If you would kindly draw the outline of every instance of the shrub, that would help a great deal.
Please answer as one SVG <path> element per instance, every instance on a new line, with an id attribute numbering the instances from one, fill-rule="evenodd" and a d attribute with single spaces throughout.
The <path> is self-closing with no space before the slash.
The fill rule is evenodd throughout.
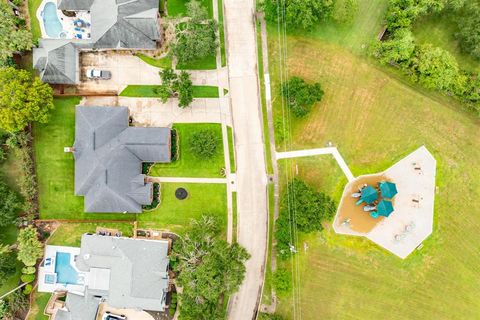
<path id="1" fill-rule="evenodd" d="M 23 290 L 23 294 L 25 295 L 29 295 L 32 291 L 33 290 L 33 286 L 31 284 L 27 284 L 24 288 Z"/>
<path id="2" fill-rule="evenodd" d="M 146 174 L 148 174 L 150 169 L 154 164 L 155 163 L 149 162 L 143 162 L 142 165 L 142 174 L 148 175 Z"/>
<path id="3" fill-rule="evenodd" d="M 18 237 L 18 260 L 22 261 L 26 266 L 35 266 L 37 259 L 41 257 L 43 253 L 42 245 L 38 239 L 37 231 L 33 226 L 28 226 L 27 228 L 20 230 Z"/>
<path id="4" fill-rule="evenodd" d="M 202 159 L 207 159 L 211 158 L 215 155 L 217 148 L 218 140 L 216 135 L 213 130 L 204 129 L 206 130 L 201 130 L 193 134 L 189 143 L 190 149 L 195 156 Z"/>
<path id="5" fill-rule="evenodd" d="M 21 277 L 21 281 L 25 283 L 30 283 L 34 281 L 36 277 L 35 276 L 34 274 L 23 274 Z"/>
<path id="6" fill-rule="evenodd" d="M 290 272 L 288 270 L 284 269 L 278 269 L 274 272 L 273 277 L 273 285 L 277 293 L 281 295 L 281 294 L 285 294 L 289 292 L 291 290 L 292 286 L 292 276 Z"/>
<path id="7" fill-rule="evenodd" d="M 35 274 L 36 270 L 36 268 L 32 266 L 28 267 L 26 267 L 22 268 L 22 274 L 30 275 L 31 274 Z"/>
<path id="8" fill-rule="evenodd" d="M 294 115 L 298 117 L 303 117 L 307 115 L 310 111 L 314 103 L 321 101 L 324 93 L 319 82 L 311 84 L 306 83 L 303 79 L 294 76 L 289 79 L 287 83 L 282 86 L 281 91 L 282 95 L 286 100 L 289 107 Z"/>
<path id="9" fill-rule="evenodd" d="M 357 0 L 336 0 L 334 4 L 333 12 L 332 16 L 334 20 L 338 23 L 343 24 L 351 24 L 358 10 L 358 4 Z"/>
<path id="10" fill-rule="evenodd" d="M 17 217 L 17 212 L 19 208 L 19 199 L 16 193 L 7 186 L 7 184 L 0 180 L 0 228 L 5 226 L 14 224 Z"/>
<path id="11" fill-rule="evenodd" d="M 171 160 L 172 162 L 178 160 L 178 155 L 179 151 L 178 144 L 178 134 L 176 130 L 172 128 L 171 133 Z"/>

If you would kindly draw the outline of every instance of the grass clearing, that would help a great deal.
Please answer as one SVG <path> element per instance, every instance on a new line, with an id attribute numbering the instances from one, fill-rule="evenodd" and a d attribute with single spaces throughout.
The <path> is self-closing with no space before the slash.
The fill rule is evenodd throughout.
<path id="1" fill-rule="evenodd" d="M 30 18 L 30 29 L 33 37 L 33 41 L 36 42 L 40 37 L 41 39 L 41 31 L 39 22 L 36 16 L 37 11 L 39 7 L 42 2 L 42 0 L 28 0 L 28 10 Z"/>
<path id="2" fill-rule="evenodd" d="M 168 56 L 160 58 L 156 58 L 152 57 L 139 53 L 135 55 L 138 57 L 146 63 L 155 67 L 164 69 L 173 67 L 172 66 L 172 61 L 170 57 Z"/>
<path id="3" fill-rule="evenodd" d="M 457 21 L 458 17 L 447 12 L 440 14 L 432 14 L 422 17 L 415 22 L 412 31 L 418 44 L 424 44 L 429 43 L 437 47 L 439 47 L 449 51 L 456 59 L 459 65 L 466 70 L 474 72 L 480 72 L 480 62 L 474 59 L 468 54 L 463 53 L 460 49 L 458 41 L 455 38 L 455 33 L 458 32 Z"/>
<path id="4" fill-rule="evenodd" d="M 173 17 L 182 17 L 186 16 L 187 12 L 186 4 L 191 0 L 168 0 L 167 3 L 168 16 Z M 207 9 L 208 14 L 209 18 L 213 18 L 213 1 L 211 0 L 198 0 L 201 4 L 201 5 Z"/>
<path id="5" fill-rule="evenodd" d="M 218 24 L 219 29 L 220 47 L 221 61 L 221 65 L 222 67 L 226 66 L 227 62 L 225 40 L 225 28 L 224 23 L 223 6 L 223 2 L 222 0 L 218 0 L 218 13 L 219 17 L 218 21 L 219 25 Z"/>
<path id="6" fill-rule="evenodd" d="M 137 218 L 139 227 L 166 229 L 179 233 L 188 225 L 191 219 L 198 219 L 204 214 L 210 214 L 216 216 L 225 230 L 227 225 L 227 217 L 226 188 L 226 184 L 206 184 L 184 183 L 161 183 L 161 202 L 159 207 L 155 210 L 138 215 Z M 175 190 L 180 187 L 185 188 L 189 194 L 187 199 L 183 200 L 178 200 L 175 196 Z"/>
<path id="7" fill-rule="evenodd" d="M 35 124 L 33 132 L 34 138 L 34 146 L 39 194 L 40 219 L 82 219 L 89 220 L 96 219 L 109 220 L 113 219 L 118 220 L 133 220 L 131 215 L 103 213 L 84 213 L 84 201 L 83 197 L 74 195 L 74 165 L 73 154 L 63 152 L 63 147 L 73 145 L 75 128 L 75 107 L 81 99 L 77 97 L 71 97 L 69 98 L 57 98 L 54 100 L 55 108 L 51 113 L 50 121 L 46 124 Z"/>
<path id="8" fill-rule="evenodd" d="M 27 320 L 48 320 L 49 318 L 50 317 L 44 315 L 44 311 L 47 304 L 51 296 L 51 293 L 41 293 L 34 290 L 32 300 L 33 302 L 31 306 L 30 312 L 27 318 Z"/>
<path id="9" fill-rule="evenodd" d="M 230 165 L 230 169 L 231 173 L 235 173 L 236 171 L 235 151 L 235 148 L 233 138 L 233 131 L 232 127 L 227 127 L 228 141 L 229 151 Z"/>
<path id="10" fill-rule="evenodd" d="M 150 97 L 154 98 L 159 96 L 155 90 L 161 86 L 159 85 L 128 85 L 120 94 L 120 96 L 131 97 Z M 218 87 L 214 86 L 193 86 L 193 98 L 218 98 L 219 96 Z"/>
<path id="11" fill-rule="evenodd" d="M 176 130 L 179 138 L 179 159 L 171 163 L 164 164 L 160 163 L 154 165 L 149 172 L 149 176 L 170 177 L 201 177 L 205 178 L 212 177 L 222 177 L 221 170 L 225 167 L 221 125 L 208 123 L 204 124 L 174 124 L 173 128 Z M 210 130 L 214 131 L 218 141 L 215 155 L 209 159 L 200 159 L 193 154 L 190 150 L 190 142 L 193 138 L 194 134 L 203 130 Z"/>
<path id="12" fill-rule="evenodd" d="M 425 241 L 423 249 L 402 260 L 362 238 L 336 235 L 328 226 L 324 232 L 300 235 L 299 244 L 308 243 L 309 251 L 299 253 L 300 281 L 297 285 L 300 293 L 300 307 L 303 319 L 373 319 L 385 316 L 385 310 L 389 310 L 389 319 L 475 318 L 480 308 L 480 284 L 475 267 L 480 261 L 477 245 L 480 233 L 480 221 L 471 212 L 480 212 L 480 167 L 474 165 L 480 158 L 479 119 L 460 110 L 455 101 L 413 86 L 378 67 L 375 62 L 352 54 L 352 43 L 344 48 L 338 45 L 346 41 L 340 33 L 338 39 L 297 35 L 288 37 L 288 63 L 290 75 L 298 75 L 310 81 L 320 81 L 325 91 L 323 99 L 306 119 L 294 119 L 291 128 L 293 138 L 290 149 L 321 148 L 330 140 L 338 148 L 355 175 L 382 171 L 424 143 L 437 159 L 437 192 L 435 202 L 434 233 Z M 345 178 L 329 160 L 299 160 L 299 172 L 308 182 L 337 199 L 342 187 L 336 179 Z M 270 71 L 272 78 L 273 97 L 278 97 L 278 51 L 276 29 L 270 28 L 269 33 Z M 281 299 L 278 311 L 288 319 L 293 318 L 291 296 Z M 279 117 L 278 100 L 275 105 L 275 116 Z"/>
<path id="13" fill-rule="evenodd" d="M 201 59 L 195 60 L 190 61 L 186 63 L 178 63 L 175 68 L 179 70 L 215 70 L 216 68 L 216 58 L 215 54 L 212 54 Z"/>

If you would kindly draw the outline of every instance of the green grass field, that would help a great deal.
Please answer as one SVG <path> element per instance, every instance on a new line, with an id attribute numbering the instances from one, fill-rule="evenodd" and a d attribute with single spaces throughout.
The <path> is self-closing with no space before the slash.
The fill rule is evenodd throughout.
<path id="1" fill-rule="evenodd" d="M 55 108 L 51 113 L 51 117 L 48 124 L 36 124 L 34 127 L 34 144 L 39 194 L 40 217 L 43 219 L 83 219 L 87 220 L 96 219 L 108 219 L 122 220 L 133 219 L 133 217 L 120 214 L 104 214 L 84 213 L 83 210 L 84 197 L 74 196 L 74 162 L 72 154 L 63 152 L 64 147 L 73 145 L 74 140 L 75 122 L 75 107 L 81 99 L 75 98 L 67 98 L 55 99 Z"/>
<path id="2" fill-rule="evenodd" d="M 216 58 L 215 54 L 213 54 L 206 57 L 205 58 L 187 62 L 188 63 L 179 63 L 176 65 L 176 69 L 181 70 L 212 70 L 216 69 Z"/>
<path id="3" fill-rule="evenodd" d="M 156 58 L 151 57 L 137 52 L 136 56 L 138 57 L 148 64 L 156 67 L 164 69 L 165 68 L 171 68 L 172 66 L 172 61 L 170 57 Z"/>
<path id="4" fill-rule="evenodd" d="M 331 141 L 336 145 L 355 175 L 377 172 L 385 169 L 424 143 L 437 159 L 437 190 L 435 202 L 434 233 L 425 241 L 423 249 L 402 260 L 364 239 L 337 235 L 327 226 L 325 232 L 301 235 L 298 246 L 308 243 L 309 251 L 299 253 L 300 280 L 294 284 L 299 291 L 299 302 L 295 307 L 304 319 L 371 319 L 384 318 L 388 309 L 387 319 L 475 319 L 480 309 L 480 283 L 475 266 L 480 262 L 477 245 L 480 240 L 480 219 L 473 213 L 480 212 L 480 167 L 475 165 L 480 157 L 479 120 L 461 109 L 455 101 L 411 85 L 395 74 L 363 56 L 362 43 L 375 36 L 380 23 L 371 23 L 372 16 L 384 5 L 377 2 L 370 14 L 362 9 L 375 3 L 362 3 L 359 8 L 364 15 L 364 25 L 358 17 L 355 24 L 365 27 L 356 31 L 335 33 L 327 28 L 313 35 L 291 35 L 288 39 L 288 58 L 289 74 L 300 76 L 310 81 L 320 81 L 325 91 L 323 99 L 306 119 L 293 119 L 291 130 L 293 139 L 289 149 L 318 148 Z M 301 177 L 338 200 L 345 178 L 331 159 L 317 157 L 281 164 L 283 172 L 297 168 Z M 269 29 L 270 70 L 274 97 L 278 97 L 279 75 L 278 59 L 279 55 L 276 28 Z M 293 319 L 293 295 L 281 299 L 277 312 L 289 319 Z M 276 118 L 280 116 L 280 105 L 277 98 L 274 105 Z M 361 35 L 362 41 L 351 38 L 356 32 Z"/>
<path id="5" fill-rule="evenodd" d="M 30 312 L 27 318 L 27 320 L 48 320 L 49 318 L 50 317 L 44 315 L 44 310 L 52 294 L 48 293 L 40 293 L 35 290 L 34 291 L 32 299 L 33 302 L 31 306 Z"/>
<path id="6" fill-rule="evenodd" d="M 221 177 L 221 169 L 225 167 L 222 139 L 221 124 L 216 124 L 174 124 L 173 128 L 177 130 L 179 141 L 179 159 L 171 163 L 165 164 L 158 163 L 152 167 L 149 174 L 150 176 L 177 177 Z M 206 160 L 197 158 L 190 150 L 190 143 L 195 133 L 202 130 L 211 130 L 215 132 L 217 139 L 217 146 L 215 155 L 211 158 Z"/>
<path id="7" fill-rule="evenodd" d="M 155 210 L 138 215 L 139 227 L 144 227 L 166 229 L 179 233 L 187 226 L 190 220 L 199 218 L 204 214 L 210 214 L 216 216 L 225 230 L 227 225 L 226 184 L 205 184 L 183 183 L 161 183 L 161 205 Z M 175 194 L 175 190 L 180 187 L 185 188 L 189 194 L 187 199 L 183 200 L 176 199 Z"/>
<path id="8" fill-rule="evenodd" d="M 458 42 L 455 38 L 455 33 L 458 32 L 456 17 L 451 14 L 445 13 L 443 14 L 434 14 L 423 17 L 416 21 L 413 28 L 413 33 L 418 44 L 422 44 L 429 43 L 435 46 L 448 50 L 454 56 L 461 67 L 469 71 L 480 72 L 480 62 L 474 59 L 469 55 L 461 52 Z"/>
<path id="9" fill-rule="evenodd" d="M 120 96 L 131 97 L 160 97 L 155 91 L 156 88 L 161 87 L 158 85 L 128 85 L 120 94 Z M 218 98 L 219 96 L 218 87 L 214 86 L 193 86 L 193 98 Z"/>
<path id="10" fill-rule="evenodd" d="M 167 3 L 168 16 L 173 17 L 181 17 L 186 16 L 187 12 L 186 4 L 190 1 L 188 0 L 168 0 Z M 199 1 L 207 10 L 208 14 L 210 18 L 213 18 L 213 1 L 211 0 L 199 0 Z"/>
<path id="11" fill-rule="evenodd" d="M 235 152 L 235 148 L 233 138 L 233 130 L 231 127 L 227 127 L 228 137 L 229 152 L 230 164 L 230 171 L 235 174 L 236 170 Z"/>
<path id="12" fill-rule="evenodd" d="M 42 0 L 28 0 L 28 9 L 31 22 L 30 21 L 30 26 L 31 32 L 33 36 L 33 40 L 36 41 L 40 38 L 41 38 L 41 31 L 38 19 L 36 17 L 37 10 L 40 5 L 42 2 Z"/>

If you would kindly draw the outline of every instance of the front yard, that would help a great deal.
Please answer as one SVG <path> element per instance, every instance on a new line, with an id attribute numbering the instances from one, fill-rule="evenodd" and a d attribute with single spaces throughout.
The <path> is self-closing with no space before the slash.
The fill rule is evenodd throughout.
<path id="1" fill-rule="evenodd" d="M 120 94 L 120 96 L 129 97 L 135 97 L 156 98 L 160 95 L 155 91 L 162 86 L 159 85 L 128 85 Z M 219 96 L 218 87 L 214 86 L 192 86 L 193 94 L 193 98 L 218 98 Z"/>
<path id="2" fill-rule="evenodd" d="M 222 141 L 222 133 L 220 124 L 203 124 L 174 124 L 173 128 L 176 130 L 179 138 L 179 159 L 171 163 L 165 164 L 155 164 L 151 169 L 149 175 L 162 177 L 201 177 L 205 178 L 214 177 L 221 177 L 221 170 L 225 167 L 223 146 Z M 193 138 L 194 134 L 203 130 L 210 130 L 214 131 L 217 138 L 217 146 L 216 151 L 213 157 L 209 159 L 198 159 L 190 150 L 190 142 Z"/>

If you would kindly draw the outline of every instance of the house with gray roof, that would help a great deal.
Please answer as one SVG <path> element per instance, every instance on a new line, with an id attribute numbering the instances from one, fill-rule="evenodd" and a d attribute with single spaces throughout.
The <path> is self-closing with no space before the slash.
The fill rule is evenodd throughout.
<path id="1" fill-rule="evenodd" d="M 83 234 L 80 248 L 53 246 L 46 246 L 46 258 L 39 268 L 39 283 L 38 287 L 40 292 L 67 292 L 65 305 L 56 312 L 55 320 L 92 320 L 96 318 L 101 302 L 115 309 L 131 309 L 161 312 L 165 310 L 169 283 L 168 271 L 169 261 L 168 257 L 169 245 L 168 240 L 148 240 L 96 235 L 92 234 Z M 69 278 L 75 278 L 76 285 L 59 283 L 68 269 Z M 65 262 L 57 262 L 65 252 L 75 252 L 65 267 Z M 54 275 L 55 281 L 47 281 L 50 275 Z M 51 262 L 47 267 L 46 260 Z"/>
<path id="2" fill-rule="evenodd" d="M 83 39 L 62 39 L 50 38 L 40 39 L 38 48 L 34 48 L 34 66 L 43 82 L 55 84 L 74 84 L 79 82 L 79 55 L 81 50 L 114 49 L 138 49 L 145 50 L 157 48 L 157 44 L 161 41 L 162 35 L 160 24 L 159 5 L 159 0 L 58 0 L 57 9 L 74 13 L 83 11 L 89 12 L 91 19 L 91 33 Z"/>
<path id="3" fill-rule="evenodd" d="M 129 117 L 128 108 L 121 107 L 76 106 L 75 141 L 72 150 L 75 161 L 75 195 L 84 196 L 84 212 L 111 212 L 142 213 L 142 205 L 151 205 L 153 198 L 153 184 L 146 181 L 146 177 L 142 172 L 142 162 L 149 162 L 167 163 L 171 161 L 171 130 L 167 128 L 153 128 L 133 127 L 129 126 Z"/>

